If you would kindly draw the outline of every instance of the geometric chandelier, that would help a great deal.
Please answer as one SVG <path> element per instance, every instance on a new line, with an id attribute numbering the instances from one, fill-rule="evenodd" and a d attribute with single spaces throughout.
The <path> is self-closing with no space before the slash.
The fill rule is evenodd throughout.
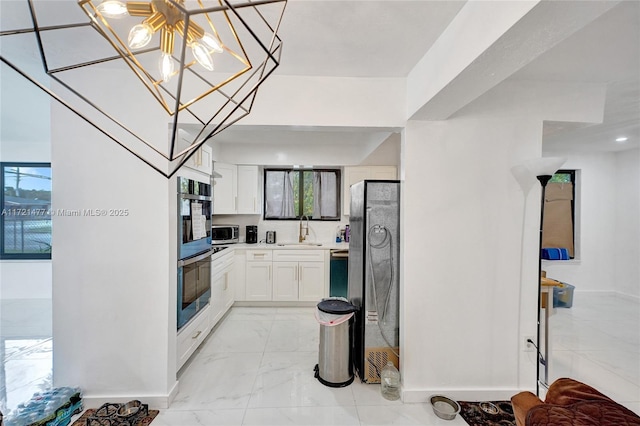
<path id="1" fill-rule="evenodd" d="M 25 0 L 17 2 L 4 2 L 0 43 L 3 79 L 12 70 L 14 75 L 26 78 L 85 121 L 166 177 L 170 177 L 209 139 L 250 113 L 259 87 L 279 65 L 282 45 L 278 32 L 287 0 L 155 0 L 137 1 L 115 0 Z M 6 16 L 17 17 L 6 21 Z M 41 64 L 34 67 L 37 58 Z"/>

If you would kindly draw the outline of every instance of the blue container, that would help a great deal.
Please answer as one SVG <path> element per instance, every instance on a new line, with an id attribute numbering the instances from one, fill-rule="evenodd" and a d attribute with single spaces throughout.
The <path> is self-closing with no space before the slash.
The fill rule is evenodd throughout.
<path id="1" fill-rule="evenodd" d="M 571 308 L 573 300 L 573 294 L 575 286 L 566 283 L 562 283 L 562 287 L 553 287 L 553 308 Z"/>

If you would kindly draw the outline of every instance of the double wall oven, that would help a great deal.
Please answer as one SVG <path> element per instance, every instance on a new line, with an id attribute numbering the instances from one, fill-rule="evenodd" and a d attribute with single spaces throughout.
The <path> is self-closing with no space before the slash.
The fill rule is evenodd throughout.
<path id="1" fill-rule="evenodd" d="M 183 177 L 178 177 L 178 227 L 177 312 L 177 327 L 181 328 L 202 309 L 208 304 L 211 296 L 211 256 L 216 250 L 212 248 L 211 230 L 212 208 L 212 187 L 210 183 L 201 182 Z"/>

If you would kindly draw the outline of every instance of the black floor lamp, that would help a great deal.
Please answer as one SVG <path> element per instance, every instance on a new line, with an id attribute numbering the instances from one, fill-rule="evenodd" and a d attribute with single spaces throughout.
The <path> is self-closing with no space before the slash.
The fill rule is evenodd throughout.
<path id="1" fill-rule="evenodd" d="M 538 289 L 537 304 L 537 323 L 536 346 L 537 353 L 536 384 L 536 394 L 539 395 L 540 387 L 540 366 L 541 362 L 545 362 L 545 385 L 548 381 L 548 360 L 542 357 L 540 353 L 541 315 L 541 290 L 542 268 L 542 245 L 545 195 L 546 187 L 553 175 L 567 159 L 563 157 L 543 157 L 528 161 L 511 169 L 512 173 L 520 185 L 525 197 L 525 207 L 526 205 L 526 199 L 529 191 L 537 179 L 541 186 L 540 211 L 539 236 L 538 245 L 538 274 L 537 285 Z M 547 305 L 546 309 L 551 308 Z"/>

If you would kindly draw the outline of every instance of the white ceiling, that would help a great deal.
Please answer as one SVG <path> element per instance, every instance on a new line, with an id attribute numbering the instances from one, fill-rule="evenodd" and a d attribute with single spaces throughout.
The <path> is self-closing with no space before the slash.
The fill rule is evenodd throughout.
<path id="1" fill-rule="evenodd" d="M 287 75 L 353 77 L 405 77 L 464 5 L 465 1 L 364 1 L 327 1 L 289 0 L 280 31 L 284 44 L 281 66 L 275 73 Z M 623 1 L 622 3 L 535 60 L 513 75 L 510 79 L 591 82 L 608 84 L 604 120 L 603 124 L 567 123 L 549 122 L 544 125 L 544 150 L 612 151 L 628 149 L 640 146 L 640 1 Z M 250 142 L 288 139 L 301 129 L 279 128 L 262 128 L 255 132 L 237 125 L 228 129 L 217 137 L 218 142 Z M 313 139 L 314 143 L 322 143 L 324 136 L 334 141 L 337 135 L 318 132 Z M 351 132 L 343 135 L 348 143 L 358 144 L 358 135 Z M 363 143 L 371 140 L 374 129 L 362 132 Z M 629 139 L 625 144 L 616 143 L 615 138 L 625 134 Z M 377 136 L 382 142 L 386 137 L 383 133 Z"/>
<path id="2" fill-rule="evenodd" d="M 279 33 L 284 42 L 281 64 L 275 73 L 286 75 L 352 77 L 406 77 L 464 5 L 466 1 L 392 0 L 375 1 L 363 0 L 289 0 Z M 513 75 L 511 79 L 592 82 L 608 84 L 604 123 L 596 125 L 568 123 L 546 123 L 544 149 L 549 150 L 568 149 L 591 150 L 616 150 L 637 147 L 640 137 L 640 1 L 631 0 L 622 2 L 592 23 L 542 55 Z M 389 129 L 365 129 L 354 133 L 352 129 L 304 129 L 309 139 L 321 144 L 323 139 L 335 140 L 341 134 L 348 143 L 370 144 L 372 139 L 385 140 L 390 133 Z M 217 141 L 256 142 L 273 138 L 284 141 L 300 128 L 261 128 L 251 130 L 236 124 L 216 137 Z M 8 13 L 10 5 L 19 3 L 2 1 L 2 26 L 23 15 Z M 625 144 L 610 142 L 624 133 L 630 140 Z M 52 4 L 75 2 L 48 0 Z"/>

